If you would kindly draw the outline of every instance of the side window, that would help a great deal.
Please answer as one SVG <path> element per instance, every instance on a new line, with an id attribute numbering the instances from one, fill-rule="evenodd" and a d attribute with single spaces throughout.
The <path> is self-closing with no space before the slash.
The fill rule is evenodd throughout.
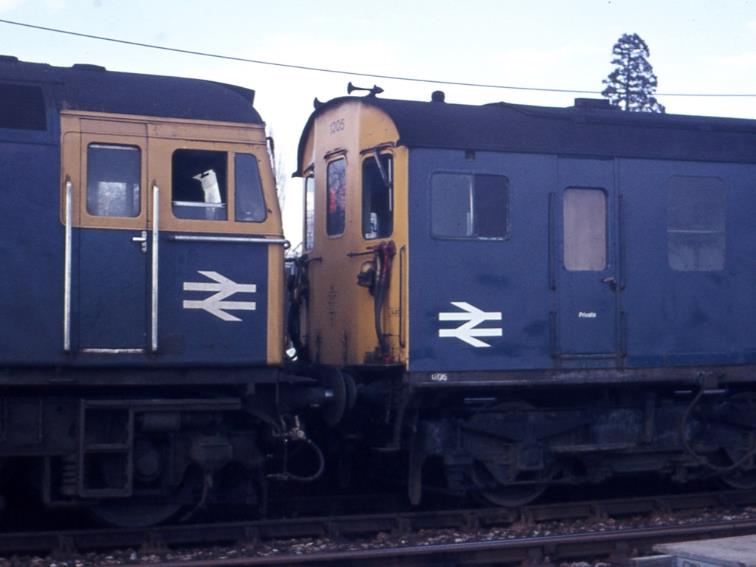
<path id="1" fill-rule="evenodd" d="M 315 180 L 314 175 L 311 171 L 305 179 L 305 191 L 304 246 L 304 251 L 310 251 L 313 249 L 315 240 Z"/>
<path id="2" fill-rule="evenodd" d="M 388 155 L 373 155 L 363 161 L 362 174 L 362 226 L 364 239 L 372 239 L 388 237 L 393 231 L 393 170 L 392 157 Z"/>
<path id="3" fill-rule="evenodd" d="M 178 218 L 204 220 L 227 220 L 227 152 L 181 149 L 174 151 L 172 158 L 172 208 L 174 216 Z"/>
<path id="4" fill-rule="evenodd" d="M 343 233 L 345 229 L 346 195 L 346 161 L 343 157 L 329 163 L 327 167 L 327 208 L 326 229 L 328 235 L 339 235 Z"/>
<path id="5" fill-rule="evenodd" d="M 607 255 L 607 201 L 606 194 L 603 189 L 569 188 L 564 191 L 563 204 L 563 225 L 564 267 L 570 271 L 600 271 L 606 269 Z"/>
<path id="6" fill-rule="evenodd" d="M 667 239 L 668 261 L 671 268 L 677 271 L 719 271 L 724 269 L 726 249 L 726 189 L 721 180 L 717 178 L 675 176 L 668 181 L 667 208 Z"/>
<path id="7" fill-rule="evenodd" d="M 0 84 L 0 124 L 0 128 L 7 128 L 29 130 L 46 130 L 46 123 L 45 104 L 41 88 L 37 86 L 10 84 Z"/>
<path id="8" fill-rule="evenodd" d="M 140 213 L 141 154 L 139 147 L 122 145 L 90 144 L 87 148 L 87 189 L 86 204 L 88 214 L 95 216 L 122 217 L 137 217 Z"/>
<path id="9" fill-rule="evenodd" d="M 254 155 L 237 153 L 235 157 L 235 220 L 246 222 L 263 222 L 267 215 L 262 189 L 257 160 Z"/>
<path id="10" fill-rule="evenodd" d="M 495 175 L 439 173 L 432 176 L 431 184 L 431 229 L 433 236 L 444 238 L 503 239 L 509 235 L 509 216 L 508 212 L 509 190 L 508 177 Z"/>

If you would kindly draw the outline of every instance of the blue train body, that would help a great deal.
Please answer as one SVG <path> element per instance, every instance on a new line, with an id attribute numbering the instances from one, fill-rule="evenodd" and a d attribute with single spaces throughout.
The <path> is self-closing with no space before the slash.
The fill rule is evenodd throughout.
<path id="1" fill-rule="evenodd" d="M 206 81 L 110 72 L 95 66 L 53 67 L 0 57 L 0 264 L 0 442 L 1 494 L 11 500 L 31 489 L 47 507 L 85 507 L 106 522 L 121 525 L 147 525 L 217 502 L 263 506 L 266 473 L 291 481 L 297 475 L 279 473 L 286 463 L 269 459 L 288 442 L 309 444 L 300 419 L 311 407 L 327 408 L 326 391 L 313 380 L 286 374 L 283 369 L 284 240 L 264 124 L 253 106 L 253 91 Z M 312 458 L 322 461 L 320 450 L 311 450 Z"/>
<path id="2" fill-rule="evenodd" d="M 604 102 L 579 99 L 571 108 L 549 108 L 499 103 L 478 106 L 446 103 L 442 92 L 425 102 L 382 99 L 375 88 L 365 97 L 345 97 L 319 103 L 303 131 L 299 147 L 300 173 L 305 179 L 305 255 L 300 263 L 307 316 L 299 322 L 301 351 L 314 360 L 352 372 L 358 383 L 370 442 L 384 450 L 407 451 L 410 496 L 419 501 L 426 463 L 443 469 L 448 489 L 478 493 L 491 502 L 513 505 L 533 497 L 550 485 L 601 480 L 607 476 L 645 471 L 684 479 L 717 475 L 736 487 L 756 485 L 750 437 L 756 429 L 756 348 L 756 302 L 749 291 L 756 280 L 756 237 L 751 220 L 756 214 L 756 121 L 620 112 Z"/>
<path id="3" fill-rule="evenodd" d="M 64 69 L 7 60 L 0 61 L 0 77 L 7 109 L 0 124 L 1 168 L 4 188 L 0 200 L 4 216 L 0 241 L 5 275 L 0 282 L 0 363 L 5 366 L 170 365 L 273 365 L 281 363 L 281 334 L 269 336 L 269 315 L 281 319 L 282 230 L 268 165 L 263 122 L 252 106 L 253 92 L 204 81 L 114 73 L 90 65 Z M 225 174 L 224 201 L 217 206 L 228 220 L 208 220 L 207 203 L 188 203 L 203 216 L 189 219 L 177 207 L 181 196 L 170 195 L 178 166 L 176 155 L 188 147 L 233 158 L 220 164 Z M 85 177 L 99 175 L 97 161 L 117 158 L 95 156 L 92 147 L 101 153 L 132 150 L 136 163 L 111 166 L 97 182 L 111 192 L 122 191 L 111 178 L 122 173 L 117 168 L 135 167 L 136 193 L 132 211 L 107 210 L 121 205 L 122 197 L 97 197 Z M 237 156 L 252 156 L 259 211 L 252 221 L 240 220 L 242 192 L 239 179 L 234 189 L 232 171 L 242 172 Z M 71 227 L 66 241 L 66 181 L 71 181 Z M 161 160 L 170 160 L 174 154 L 174 174 Z M 94 198 L 101 198 L 99 211 L 92 210 Z M 154 187 L 164 192 L 153 199 Z M 228 217 L 236 204 L 237 218 Z M 197 169 L 210 162 L 199 160 Z"/>

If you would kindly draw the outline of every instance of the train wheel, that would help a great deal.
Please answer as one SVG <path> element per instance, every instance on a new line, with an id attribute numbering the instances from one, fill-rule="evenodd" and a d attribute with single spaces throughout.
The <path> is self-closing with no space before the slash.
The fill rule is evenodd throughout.
<path id="1" fill-rule="evenodd" d="M 744 470 L 739 468 L 720 477 L 722 483 L 731 488 L 743 490 L 750 490 L 756 488 L 756 469 Z M 756 411 L 756 393 L 752 392 L 743 392 L 735 394 L 732 398 L 732 401 L 736 409 L 734 410 L 740 415 L 753 415 Z M 753 455 L 753 448 L 727 449 L 727 456 L 728 462 L 725 466 L 734 466 L 737 462 L 745 466 L 752 465 L 756 459 Z"/>
<path id="2" fill-rule="evenodd" d="M 728 487 L 741 490 L 751 490 L 756 488 L 756 471 L 736 471 L 738 472 L 723 476 L 720 480 Z"/>
<path id="3" fill-rule="evenodd" d="M 543 494 L 549 486 L 549 481 L 553 476 L 552 472 L 531 473 L 533 474 L 520 473 L 512 484 L 497 483 L 493 488 L 489 488 L 493 482 L 489 474 L 475 469 L 473 479 L 476 484 L 487 487 L 484 489 L 480 489 L 474 492 L 475 498 L 484 504 L 505 507 L 516 507 L 525 505 L 535 500 Z"/>
<path id="4" fill-rule="evenodd" d="M 101 501 L 90 508 L 91 514 L 99 521 L 116 527 L 127 528 L 137 528 L 146 527 L 163 523 L 175 516 L 181 509 L 181 505 L 172 503 L 161 503 L 142 501 L 120 500 Z"/>
<path id="5" fill-rule="evenodd" d="M 485 504 L 488 504 L 503 507 L 516 507 L 525 505 L 535 500 L 542 495 L 544 491 L 548 488 L 548 484 L 545 483 L 541 484 L 529 484 L 519 485 L 515 484 L 508 486 L 504 485 L 493 490 L 480 491 L 476 493 L 477 498 Z"/>

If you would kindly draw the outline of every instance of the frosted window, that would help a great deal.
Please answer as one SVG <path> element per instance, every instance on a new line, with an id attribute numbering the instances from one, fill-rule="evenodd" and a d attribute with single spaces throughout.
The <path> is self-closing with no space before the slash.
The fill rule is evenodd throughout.
<path id="1" fill-rule="evenodd" d="M 140 192 L 141 160 L 139 147 L 129 146 L 92 144 L 88 146 L 87 161 L 87 211 L 91 216 L 136 217 L 140 215 Z"/>
<path id="2" fill-rule="evenodd" d="M 564 191 L 563 209 L 564 231 L 564 265 L 567 270 L 574 271 L 600 271 L 606 268 L 607 248 L 607 212 L 606 195 L 602 189 L 570 188 Z"/>

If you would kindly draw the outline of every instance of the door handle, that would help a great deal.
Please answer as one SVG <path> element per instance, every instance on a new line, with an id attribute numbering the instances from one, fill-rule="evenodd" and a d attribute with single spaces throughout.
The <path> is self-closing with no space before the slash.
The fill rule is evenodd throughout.
<path id="1" fill-rule="evenodd" d="M 140 236 L 133 236 L 131 239 L 132 242 L 139 243 L 142 252 L 146 254 L 147 248 L 147 230 L 142 230 Z"/>
<path id="2" fill-rule="evenodd" d="M 608 284 L 614 290 L 617 286 L 617 280 L 615 276 L 608 276 L 601 279 L 601 282 Z"/>

